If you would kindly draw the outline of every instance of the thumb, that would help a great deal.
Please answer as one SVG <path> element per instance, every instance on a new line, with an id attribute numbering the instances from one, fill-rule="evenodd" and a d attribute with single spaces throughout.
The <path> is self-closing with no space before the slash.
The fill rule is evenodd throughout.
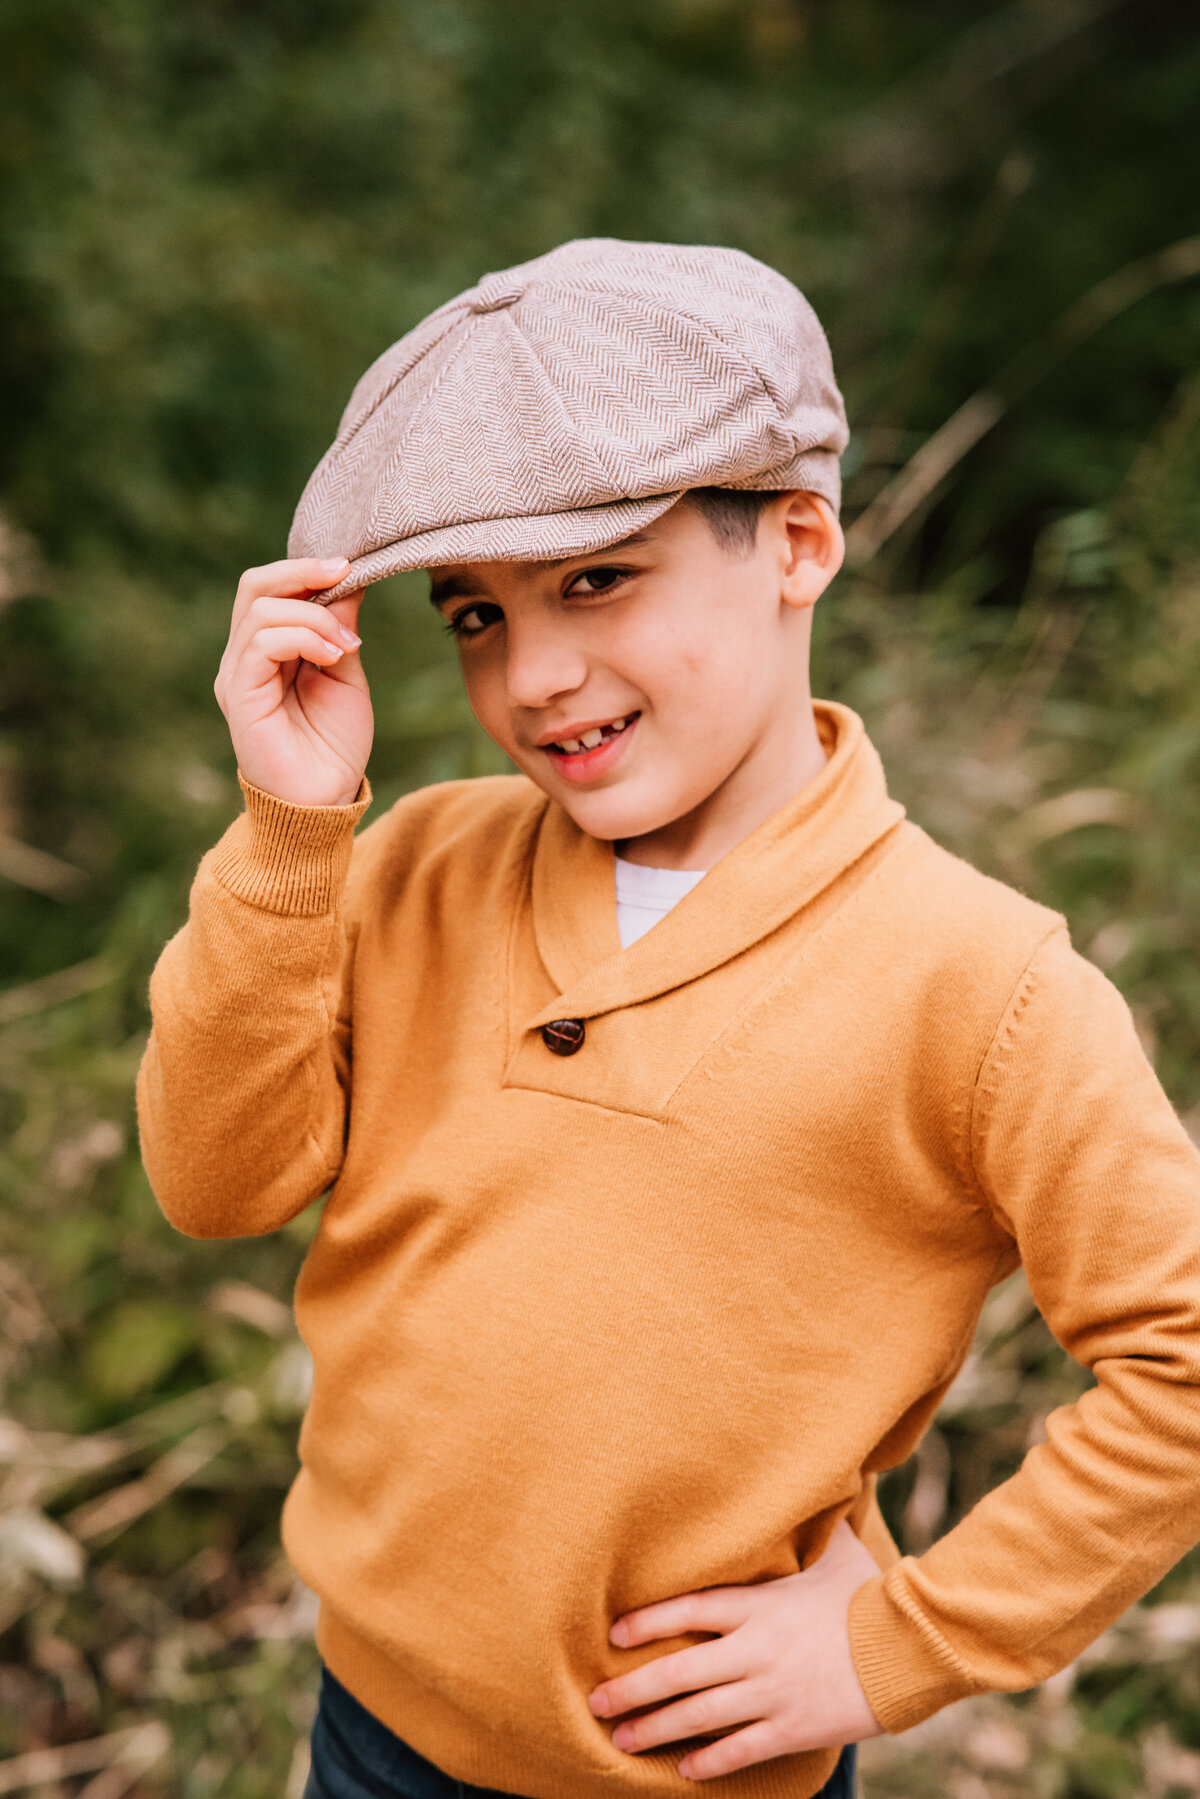
<path id="1" fill-rule="evenodd" d="M 357 621 L 360 607 L 365 596 L 365 590 L 360 590 L 346 595 L 329 604 L 326 610 L 336 618 L 338 622 L 358 635 Z"/>
<path id="2" fill-rule="evenodd" d="M 368 693 L 368 685 L 358 646 L 352 641 L 347 643 L 346 652 L 337 662 L 319 670 L 326 687 L 331 683 L 356 689 L 363 694 Z M 351 633 L 357 638 L 357 620 L 364 593 L 362 589 L 330 603 L 326 608 L 343 630 Z"/>

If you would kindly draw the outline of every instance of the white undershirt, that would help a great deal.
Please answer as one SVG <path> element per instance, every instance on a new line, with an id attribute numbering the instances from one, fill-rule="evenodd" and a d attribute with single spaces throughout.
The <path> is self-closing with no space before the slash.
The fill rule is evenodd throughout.
<path id="1" fill-rule="evenodd" d="M 621 948 L 629 947 L 661 920 L 703 877 L 707 870 L 682 870 L 648 867 L 627 862 L 618 856 L 615 860 L 617 917 Z"/>

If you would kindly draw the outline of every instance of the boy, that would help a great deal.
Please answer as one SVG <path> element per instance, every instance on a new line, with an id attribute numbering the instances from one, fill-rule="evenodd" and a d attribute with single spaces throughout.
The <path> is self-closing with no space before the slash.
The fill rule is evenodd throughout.
<path id="1" fill-rule="evenodd" d="M 162 954 L 139 1093 L 147 1169 L 169 1218 L 201 1237 L 270 1231 L 330 1190 L 296 1296 L 316 1375 L 284 1535 L 299 1572 L 321 1595 L 322 1702 L 315 1731 L 311 1799 L 497 1791 L 553 1799 L 679 1792 L 688 1778 L 761 1799 L 851 1792 L 854 1742 L 908 1726 L 967 1693 L 1028 1687 L 1063 1665 L 1200 1536 L 1200 1162 L 1144 1059 L 1122 999 L 1069 945 L 1062 919 L 956 861 L 905 820 L 855 715 L 808 695 L 809 619 L 842 556 L 836 504 L 845 419 L 818 321 L 789 282 L 733 251 L 591 240 L 486 279 L 427 320 L 368 371 L 299 506 L 288 561 L 244 576 L 217 688 L 238 756 L 247 810 L 200 867 L 188 925 Z M 919 1560 L 897 1558 L 872 1499 L 875 1475 L 908 1456 L 965 1357 L 986 1291 L 1022 1262 L 1048 1321 L 1097 1385 L 1055 1416 L 1019 1471 Z M 370 580 L 426 566 L 477 716 L 522 773 L 411 794 L 356 841 L 372 722 L 355 623 Z"/>

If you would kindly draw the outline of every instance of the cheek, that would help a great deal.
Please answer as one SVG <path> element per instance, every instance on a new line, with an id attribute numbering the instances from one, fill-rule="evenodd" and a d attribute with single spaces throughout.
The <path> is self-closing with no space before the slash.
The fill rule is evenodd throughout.
<path id="1" fill-rule="evenodd" d="M 761 684 L 761 659 L 747 632 L 731 629 L 725 619 L 671 622 L 648 634 L 639 647 L 638 665 L 644 672 L 640 683 L 661 719 L 681 725 L 700 725 L 719 736 L 750 706 Z"/>
<path id="2" fill-rule="evenodd" d="M 647 695 L 658 709 L 663 709 L 703 681 L 712 664 L 712 648 L 704 622 L 673 610 L 658 615 L 650 613 L 632 621 L 610 645 L 610 659 L 624 677 Z"/>
<path id="3" fill-rule="evenodd" d="M 506 700 L 502 670 L 481 657 L 462 657 L 460 663 L 467 698 L 472 710 L 483 729 L 496 741 L 505 746 L 511 739 L 509 709 Z"/>

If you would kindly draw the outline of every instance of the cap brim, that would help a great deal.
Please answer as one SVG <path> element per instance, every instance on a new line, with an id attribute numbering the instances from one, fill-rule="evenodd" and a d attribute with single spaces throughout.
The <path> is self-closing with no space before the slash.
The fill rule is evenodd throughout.
<path id="1" fill-rule="evenodd" d="M 312 597 L 323 605 L 398 573 L 454 563 L 489 561 L 555 561 L 612 547 L 659 518 L 682 497 L 682 491 L 545 515 L 474 521 L 423 532 L 384 546 L 352 561 L 350 573 L 334 586 Z"/>

